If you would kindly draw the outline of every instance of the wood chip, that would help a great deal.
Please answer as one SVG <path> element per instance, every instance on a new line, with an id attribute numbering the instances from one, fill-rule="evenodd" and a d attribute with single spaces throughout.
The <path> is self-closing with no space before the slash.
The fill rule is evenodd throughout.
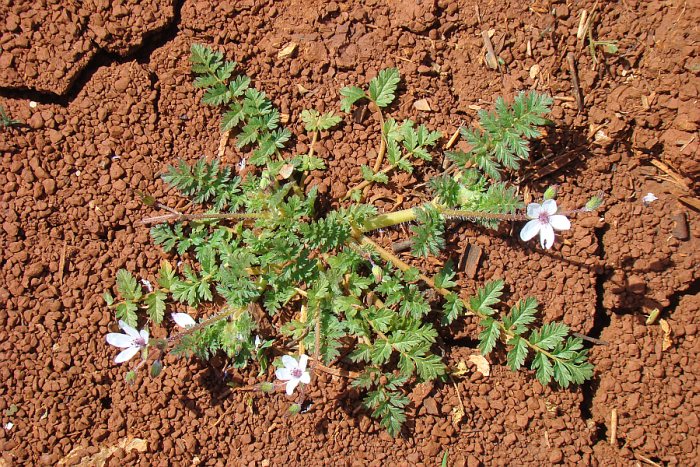
<path id="1" fill-rule="evenodd" d="M 458 406 L 453 407 L 451 414 L 451 419 L 452 425 L 456 428 L 458 427 L 465 415 L 465 412 L 463 408 L 458 405 Z"/>
<path id="2" fill-rule="evenodd" d="M 408 239 L 409 240 L 405 240 L 398 242 L 392 243 L 392 249 L 394 253 L 398 253 L 409 250 L 411 248 L 412 244 L 412 240 Z"/>
<path id="3" fill-rule="evenodd" d="M 562 168 L 576 160 L 580 157 L 580 153 L 574 150 L 563 154 L 553 159 L 548 160 L 544 160 L 537 166 L 525 173 L 521 181 L 522 182 L 531 179 L 536 181 Z"/>
<path id="4" fill-rule="evenodd" d="M 479 354 L 470 355 L 468 359 L 471 363 L 475 364 L 477 368 L 477 371 L 481 373 L 482 375 L 486 377 L 490 376 L 490 364 L 483 355 Z"/>
<path id="5" fill-rule="evenodd" d="M 225 154 L 225 150 L 229 140 L 230 134 L 230 130 L 226 130 L 221 136 L 220 143 L 218 149 L 218 158 L 219 160 L 223 160 Z"/>
<path id="6" fill-rule="evenodd" d="M 682 186 L 686 189 L 690 191 L 690 186 L 692 186 L 692 181 L 683 176 L 679 174 L 674 170 L 666 164 L 661 161 L 657 159 L 650 159 L 651 164 L 658 168 L 675 180 L 678 184 Z"/>
<path id="7" fill-rule="evenodd" d="M 582 41 L 585 37 L 586 31 L 586 27 L 587 19 L 588 15 L 587 10 L 583 9 L 581 12 L 581 16 L 579 22 L 577 32 L 577 40 Z"/>
<path id="8" fill-rule="evenodd" d="M 450 149 L 455 143 L 460 134 L 461 124 L 460 125 L 455 131 L 445 145 L 444 148 L 446 150 Z"/>
<path id="9" fill-rule="evenodd" d="M 613 408 L 611 412 L 611 420 L 610 427 L 609 444 L 615 448 L 617 445 L 617 436 L 618 416 L 617 409 Z"/>
<path id="10" fill-rule="evenodd" d="M 421 111 L 425 111 L 428 112 L 432 111 L 432 110 L 427 99 L 418 99 L 420 100 L 416 100 L 413 104 L 414 109 Z"/>
<path id="11" fill-rule="evenodd" d="M 292 55 L 296 50 L 298 46 L 298 44 L 294 42 L 289 42 L 285 47 L 280 50 L 279 51 L 277 55 L 278 59 L 283 59 Z"/>
<path id="12" fill-rule="evenodd" d="M 490 38 L 493 34 L 494 30 L 492 29 L 488 31 L 484 31 L 483 30 L 481 34 L 487 51 L 485 58 L 485 62 L 489 68 L 496 70 L 499 69 L 499 63 Z"/>
<path id="13" fill-rule="evenodd" d="M 678 198 L 679 201 L 694 209 L 695 210 L 700 212 L 700 200 L 697 198 L 689 196 L 680 195 Z"/>
<path id="14" fill-rule="evenodd" d="M 288 179 L 292 174 L 294 170 L 294 165 L 290 164 L 284 164 L 280 170 L 279 174 L 282 178 L 283 179 Z"/>
<path id="15" fill-rule="evenodd" d="M 457 365 L 457 366 L 451 373 L 452 376 L 455 376 L 460 377 L 465 376 L 468 372 L 468 367 L 464 361 L 460 360 Z"/>
<path id="16" fill-rule="evenodd" d="M 670 325 L 665 319 L 660 319 L 659 324 L 662 329 L 664 333 L 662 344 L 662 351 L 666 351 L 672 346 L 672 342 L 671 333 L 672 333 Z"/>
<path id="17" fill-rule="evenodd" d="M 529 71 L 530 78 L 534 80 L 536 78 L 540 71 L 540 66 L 537 64 L 533 64 Z"/>
<path id="18" fill-rule="evenodd" d="M 460 264 L 460 269 L 464 271 L 465 275 L 471 279 L 475 277 L 478 270 L 479 264 L 482 255 L 483 249 L 479 246 L 474 244 L 470 244 L 463 255 Z"/>
<path id="19" fill-rule="evenodd" d="M 572 89 L 574 93 L 579 111 L 584 111 L 584 100 L 582 92 L 579 83 L 574 54 L 570 52 L 567 55 L 567 62 L 568 62 L 571 75 L 572 83 Z"/>
<path id="20" fill-rule="evenodd" d="M 612 144 L 613 141 L 602 129 L 595 132 L 594 137 L 594 143 L 595 143 L 601 146 L 606 147 Z"/>
<path id="21" fill-rule="evenodd" d="M 672 214 L 671 218 L 674 223 L 672 230 L 672 235 L 676 238 L 680 240 L 684 241 L 689 239 L 689 228 L 686 211 L 677 211 Z"/>

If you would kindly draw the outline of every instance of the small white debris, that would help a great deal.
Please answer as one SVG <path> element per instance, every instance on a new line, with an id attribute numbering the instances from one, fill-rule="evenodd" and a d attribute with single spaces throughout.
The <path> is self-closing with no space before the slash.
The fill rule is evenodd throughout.
<path id="1" fill-rule="evenodd" d="M 642 198 L 642 200 L 645 205 L 649 205 L 650 204 L 658 199 L 653 193 L 649 192 Z"/>
<path id="2" fill-rule="evenodd" d="M 29 107 L 33 109 L 37 108 L 38 104 L 38 103 L 34 101 L 30 101 L 29 103 Z"/>
<path id="3" fill-rule="evenodd" d="M 429 112 L 432 111 L 431 107 L 427 99 L 419 99 L 414 102 L 413 106 L 416 110 Z"/>
<path id="4" fill-rule="evenodd" d="M 287 57 L 292 55 L 295 51 L 298 45 L 294 42 L 289 42 L 285 47 L 280 50 L 279 50 L 277 55 L 278 59 L 283 59 Z"/>
<path id="5" fill-rule="evenodd" d="M 141 282 L 146 289 L 147 289 L 149 293 L 153 291 L 153 288 L 151 282 L 146 279 L 141 279 Z"/>

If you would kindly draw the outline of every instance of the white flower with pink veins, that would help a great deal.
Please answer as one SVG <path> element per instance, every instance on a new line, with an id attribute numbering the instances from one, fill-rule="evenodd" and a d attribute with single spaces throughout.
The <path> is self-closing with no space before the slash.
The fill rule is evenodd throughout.
<path id="1" fill-rule="evenodd" d="M 528 241 L 534 237 L 539 233 L 542 247 L 548 250 L 553 245 L 555 238 L 554 230 L 562 231 L 570 229 L 571 225 L 570 221 L 565 215 L 557 214 L 558 208 L 555 200 L 549 199 L 540 204 L 536 203 L 532 203 L 528 204 L 526 213 L 528 218 L 532 219 L 526 223 L 520 233 L 520 238 L 524 241 Z"/>
<path id="2" fill-rule="evenodd" d="M 310 374 L 306 369 L 309 357 L 304 354 L 300 355 L 298 362 L 294 357 L 285 354 L 282 358 L 283 368 L 278 368 L 275 373 L 276 376 L 279 380 L 286 381 L 286 391 L 287 395 L 292 395 L 292 394 L 299 383 L 308 384 L 310 383 Z"/>
<path id="3" fill-rule="evenodd" d="M 115 359 L 115 363 L 119 364 L 127 361 L 134 357 L 141 349 L 147 347 L 149 339 L 149 333 L 146 329 L 139 331 L 120 320 L 118 325 L 125 333 L 111 333 L 107 334 L 106 339 L 107 343 L 113 346 L 124 349 L 119 353 Z"/>

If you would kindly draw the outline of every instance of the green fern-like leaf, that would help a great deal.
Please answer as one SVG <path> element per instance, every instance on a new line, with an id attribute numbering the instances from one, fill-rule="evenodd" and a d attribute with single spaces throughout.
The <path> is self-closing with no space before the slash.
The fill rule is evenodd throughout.
<path id="1" fill-rule="evenodd" d="M 451 324 L 453 321 L 463 314 L 464 310 L 464 305 L 462 301 L 456 293 L 452 293 L 446 296 L 446 300 L 443 309 L 443 315 L 442 324 L 447 325 Z"/>
<path id="2" fill-rule="evenodd" d="M 537 310 L 537 300 L 533 297 L 529 297 L 524 300 L 519 301 L 511 310 L 510 314 L 503 318 L 503 322 L 506 330 L 510 331 L 517 335 L 521 335 L 527 330 L 527 326 L 535 320 L 535 313 Z"/>
<path id="3" fill-rule="evenodd" d="M 526 340 L 518 336 L 514 336 L 513 338 L 509 339 L 507 343 L 513 347 L 508 353 L 507 358 L 508 365 L 513 371 L 517 371 L 524 363 L 528 353 L 528 349 Z"/>
<path id="4" fill-rule="evenodd" d="M 479 337 L 480 342 L 478 346 L 483 356 L 489 354 L 494 348 L 500 334 L 499 322 L 490 317 L 489 317 L 481 321 L 480 325 L 481 325 L 483 329 L 480 334 Z"/>
<path id="5" fill-rule="evenodd" d="M 369 90 L 369 98 L 379 107 L 385 107 L 392 103 L 395 98 L 395 94 L 400 78 L 398 69 L 394 68 L 389 68 L 380 71 L 377 77 L 376 77 L 370 81 Z"/>
<path id="6" fill-rule="evenodd" d="M 333 111 L 321 114 L 315 109 L 308 110 L 303 110 L 300 117 L 305 124 L 306 131 L 322 131 L 330 129 L 339 124 L 341 120 L 340 116 L 335 115 Z"/>
<path id="7" fill-rule="evenodd" d="M 137 281 L 130 272 L 124 269 L 120 269 L 117 273 L 116 278 L 116 284 L 117 290 L 121 296 L 127 300 L 138 301 L 142 296 L 142 291 Z"/>
<path id="8" fill-rule="evenodd" d="M 416 221 L 420 224 L 410 227 L 413 234 L 412 243 L 412 252 L 417 256 L 437 255 L 444 246 L 444 223 L 441 215 L 435 206 L 427 204 L 419 208 L 413 208 L 416 215 Z"/>
<path id="9" fill-rule="evenodd" d="M 567 326 L 561 323 L 553 322 L 545 324 L 538 330 L 533 331 L 529 339 L 530 342 L 545 350 L 552 350 L 563 342 L 569 331 Z"/>
<path id="10" fill-rule="evenodd" d="M 343 98 L 341 100 L 340 107 L 343 112 L 350 112 L 352 106 L 359 100 L 363 98 L 367 97 L 364 91 L 360 88 L 356 86 L 349 86 L 341 89 L 340 93 Z"/>
<path id="11" fill-rule="evenodd" d="M 145 303 L 147 306 L 147 312 L 149 317 L 154 323 L 159 324 L 161 323 L 163 319 L 166 306 L 165 301 L 167 297 L 166 294 L 160 291 L 156 290 L 146 295 L 145 299 Z"/>
<path id="12" fill-rule="evenodd" d="M 471 297 L 470 304 L 472 311 L 480 315 L 489 316 L 493 315 L 495 311 L 491 306 L 500 302 L 504 286 L 503 281 L 499 279 L 488 283 L 483 287 L 478 290 L 475 296 Z"/>

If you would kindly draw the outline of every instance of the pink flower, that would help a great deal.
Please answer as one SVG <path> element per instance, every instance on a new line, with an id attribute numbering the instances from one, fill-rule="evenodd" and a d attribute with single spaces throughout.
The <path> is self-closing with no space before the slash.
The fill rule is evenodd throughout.
<path id="1" fill-rule="evenodd" d="M 287 395 L 292 395 L 292 394 L 299 383 L 310 384 L 310 373 L 306 369 L 308 361 L 308 356 L 304 354 L 300 355 L 298 362 L 294 357 L 285 354 L 282 358 L 282 362 L 285 368 L 278 368 L 275 373 L 276 377 L 283 381 L 287 381 L 286 386 L 286 391 Z"/>
<path id="2" fill-rule="evenodd" d="M 548 250 L 553 245 L 555 237 L 554 230 L 568 230 L 571 226 L 570 222 L 566 216 L 560 214 L 556 214 L 558 209 L 555 200 L 549 199 L 540 204 L 536 203 L 530 203 L 527 207 L 527 218 L 533 219 L 526 223 L 520 233 L 520 238 L 524 241 L 528 241 L 539 233 L 542 247 Z"/>
<path id="3" fill-rule="evenodd" d="M 107 343 L 113 346 L 124 349 L 119 353 L 115 359 L 115 363 L 119 364 L 127 361 L 134 357 L 141 349 L 147 347 L 149 339 L 149 334 L 146 329 L 139 331 L 120 320 L 118 325 L 125 333 L 111 333 L 107 334 L 106 339 Z"/>

